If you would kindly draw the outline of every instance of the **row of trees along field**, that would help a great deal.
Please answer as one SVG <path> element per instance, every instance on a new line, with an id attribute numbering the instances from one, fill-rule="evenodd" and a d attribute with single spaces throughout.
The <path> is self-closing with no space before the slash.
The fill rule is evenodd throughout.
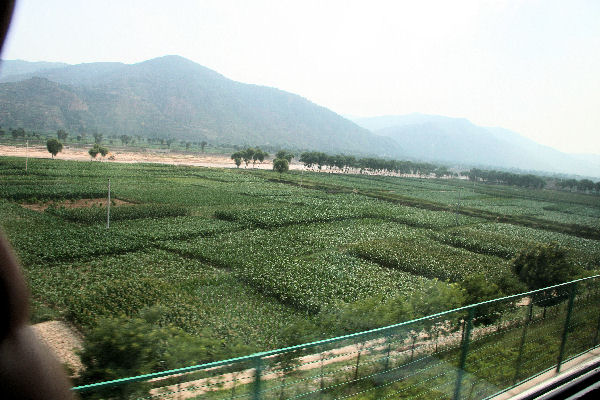
<path id="1" fill-rule="evenodd" d="M 540 189 L 545 187 L 548 183 L 547 179 L 531 174 L 519 174 L 501 171 L 491 170 L 485 170 L 474 168 L 469 171 L 467 175 L 470 180 L 479 182 L 501 184 L 523 187 L 536 188 Z M 600 181 L 595 183 L 589 179 L 583 179 L 579 180 L 575 179 L 556 180 L 550 177 L 550 180 L 554 180 L 557 188 L 574 191 L 578 191 L 586 193 L 600 193 Z"/>
<path id="2" fill-rule="evenodd" d="M 588 179 L 577 180 L 575 179 L 569 179 L 565 180 L 557 181 L 556 186 L 562 189 L 567 189 L 572 191 L 574 190 L 584 192 L 593 192 L 600 193 L 600 181 L 595 183 Z"/>
<path id="3" fill-rule="evenodd" d="M 51 153 L 53 159 L 59 152 L 61 152 L 63 148 L 63 144 L 59 140 L 52 138 L 47 140 L 46 146 L 47 150 Z M 90 155 L 92 159 L 95 159 L 99 153 L 103 158 L 109 153 L 109 149 L 96 143 L 88 150 L 88 154 Z"/>
<path id="4" fill-rule="evenodd" d="M 156 138 L 148 137 L 147 138 L 139 135 L 108 135 L 106 136 L 102 133 L 94 132 L 89 135 L 83 132 L 73 136 L 63 129 L 59 129 L 56 133 L 57 139 L 63 143 L 67 143 L 69 139 L 73 142 L 82 143 L 89 143 L 88 137 L 93 139 L 93 143 L 100 144 L 107 141 L 110 145 L 118 144 L 119 140 L 121 145 L 126 147 L 130 145 L 132 146 L 136 144 L 140 145 L 144 144 L 165 146 L 170 149 L 173 143 L 179 143 L 180 147 L 186 150 L 190 150 L 193 146 L 200 149 L 204 153 L 208 142 L 204 140 L 193 141 L 183 140 L 178 141 L 171 137 Z M 12 137 L 13 140 L 42 140 L 52 134 L 42 134 L 32 131 L 28 132 L 22 128 L 11 128 L 7 131 L 0 126 L 0 139 Z"/>
<path id="5" fill-rule="evenodd" d="M 360 171 L 379 172 L 391 172 L 405 174 L 427 175 L 434 174 L 438 177 L 447 176 L 457 176 L 445 167 L 423 162 L 419 162 L 392 160 L 371 157 L 367 158 L 357 158 L 353 156 L 344 155 L 340 154 L 336 155 L 331 155 L 321 152 L 312 151 L 301 153 L 299 160 L 308 168 L 315 166 L 320 170 L 324 167 L 331 169 L 336 168 L 342 171 L 348 171 L 351 169 L 359 169 Z"/>
<path id="6" fill-rule="evenodd" d="M 545 178 L 531 174 L 520 174 L 502 171 L 473 168 L 467 172 L 456 173 L 451 171 L 446 167 L 429 163 L 398 160 L 391 160 L 371 157 L 367 158 L 358 158 L 354 156 L 341 154 L 331 155 L 323 152 L 312 151 L 299 154 L 299 161 L 304 164 L 306 168 L 321 170 L 325 167 L 331 170 L 336 169 L 343 172 L 348 172 L 352 169 L 357 169 L 361 172 L 371 172 L 375 173 L 388 172 L 426 176 L 434 175 L 437 177 L 466 175 L 471 181 L 539 189 L 545 188 L 548 182 Z M 270 155 L 259 148 L 250 147 L 231 154 L 231 158 L 239 168 L 243 160 L 247 167 L 251 161 L 254 167 L 258 160 L 260 164 Z M 600 182 L 595 183 L 588 179 L 577 180 L 573 179 L 556 181 L 556 187 L 584 192 L 593 192 L 600 193 Z M 296 155 L 286 150 L 281 150 L 276 155 L 274 161 L 278 159 L 287 159 L 288 165 Z M 285 169 L 282 162 L 278 162 L 278 171 Z M 284 158 L 279 153 L 287 155 Z"/>
<path id="7" fill-rule="evenodd" d="M 36 140 L 41 140 L 45 137 L 50 137 L 54 134 L 41 134 L 38 132 L 34 132 L 32 131 L 28 132 L 21 128 L 9 128 L 10 136 L 13 140 L 25 139 Z M 66 143 L 69 137 L 70 136 L 68 132 L 62 129 L 56 130 L 56 136 L 59 141 Z M 96 132 L 91 135 L 94 139 L 94 143 L 100 144 L 103 140 L 105 136 L 101 133 Z M 71 139 L 78 142 L 85 141 L 87 136 L 85 133 L 81 133 Z M 7 132 L 0 127 L 0 139 L 5 137 Z M 111 138 L 116 138 L 116 136 L 111 136 Z M 121 136 L 127 136 L 126 134 Z"/>
<path id="8" fill-rule="evenodd" d="M 251 161 L 254 167 L 257 161 L 261 164 L 270 154 L 258 148 L 254 148 L 250 147 L 243 150 L 238 151 L 232 154 L 231 158 L 239 169 L 240 164 L 244 161 L 246 168 Z"/>
<path id="9" fill-rule="evenodd" d="M 349 155 L 329 155 L 322 152 L 313 151 L 309 152 L 304 152 L 299 155 L 299 161 L 304 164 L 307 168 L 311 169 L 315 167 L 321 170 L 325 167 L 332 169 L 336 168 L 341 171 L 347 172 L 351 169 L 359 169 L 360 171 L 377 172 L 382 172 L 384 171 L 407 174 L 414 174 L 426 176 L 434 173 L 437 177 L 448 176 L 457 176 L 458 174 L 451 172 L 445 167 L 428 163 L 393 160 L 389 160 L 378 158 L 359 158 Z M 251 161 L 255 167 L 256 162 L 262 163 L 269 154 L 258 148 L 249 147 L 243 150 L 238 151 L 232 154 L 231 158 L 239 168 L 243 160 L 247 167 Z M 280 150 L 275 156 L 275 159 L 287 160 L 288 165 L 296 155 L 290 151 L 284 150 Z"/>
<path id="10" fill-rule="evenodd" d="M 503 184 L 513 186 L 537 188 L 541 189 L 546 186 L 546 180 L 538 176 L 530 174 L 525 174 L 525 175 L 493 170 L 485 170 L 474 168 L 467 173 L 469 180 L 491 183 Z"/>

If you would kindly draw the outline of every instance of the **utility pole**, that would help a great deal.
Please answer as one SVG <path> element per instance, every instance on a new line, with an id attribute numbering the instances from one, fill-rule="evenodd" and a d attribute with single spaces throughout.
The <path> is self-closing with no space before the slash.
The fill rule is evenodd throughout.
<path id="1" fill-rule="evenodd" d="M 108 190 L 107 209 L 107 227 L 105 228 L 109 229 L 110 223 L 110 204 L 111 200 L 110 189 L 110 178 L 108 178 Z"/>
<path id="2" fill-rule="evenodd" d="M 28 167 L 28 139 L 26 142 L 26 159 L 25 170 L 27 173 Z"/>
<path id="3" fill-rule="evenodd" d="M 458 194 L 458 198 L 457 207 L 455 213 L 455 221 L 457 227 L 459 224 L 458 219 L 458 215 L 460 208 L 460 201 L 461 189 L 459 188 Z"/>

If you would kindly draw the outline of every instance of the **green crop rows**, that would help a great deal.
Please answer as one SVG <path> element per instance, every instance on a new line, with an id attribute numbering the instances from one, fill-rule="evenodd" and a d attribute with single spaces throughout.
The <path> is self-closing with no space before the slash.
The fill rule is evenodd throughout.
<path id="1" fill-rule="evenodd" d="M 217 169 L 145 164 L 128 165 L 104 162 L 66 162 L 58 160 L 30 160 L 26 173 L 23 159 L 0 157 L 0 224 L 22 262 L 33 296 L 33 319 L 64 318 L 86 331 L 103 316 L 134 315 L 146 306 L 164 307 L 163 319 L 193 334 L 209 327 L 224 339 L 239 338 L 256 351 L 288 344 L 281 333 L 288 325 L 309 322 L 322 329 L 321 336 L 333 334 L 318 323 L 321 313 L 342 309 L 345 305 L 370 298 L 395 299 L 424 292 L 436 285 L 460 284 L 470 275 L 481 275 L 493 283 L 510 273 L 510 259 L 523 247 L 555 241 L 567 249 L 569 260 L 591 271 L 597 270 L 600 262 L 600 200 L 598 196 L 488 185 L 463 181 L 299 172 L 284 174 L 248 169 Z M 106 199 L 108 178 L 111 182 L 111 198 L 127 202 L 111 206 L 111 229 L 106 229 L 106 208 L 98 206 L 74 208 L 70 205 L 78 199 Z"/>

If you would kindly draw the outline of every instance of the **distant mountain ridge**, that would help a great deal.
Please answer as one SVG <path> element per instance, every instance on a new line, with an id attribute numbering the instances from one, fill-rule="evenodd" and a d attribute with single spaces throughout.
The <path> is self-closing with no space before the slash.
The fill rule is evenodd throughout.
<path id="1" fill-rule="evenodd" d="M 600 177 L 600 155 L 570 155 L 537 143 L 509 130 L 477 126 L 466 119 L 420 114 L 347 119 L 300 96 L 277 89 L 232 81 L 217 72 L 179 56 L 165 56 L 134 64 L 105 62 L 70 65 L 62 63 L 3 61 L 0 65 L 0 125 L 5 128 L 16 127 L 37 131 L 53 131 L 64 129 L 74 134 L 100 132 L 110 136 L 123 134 L 197 141 L 206 140 L 213 144 L 269 146 L 300 150 L 317 150 L 332 154 L 337 153 L 439 162 L 465 168 L 476 167 L 526 170 Z"/>
<path id="2" fill-rule="evenodd" d="M 600 177 L 600 162 L 594 162 L 594 155 L 580 156 L 563 153 L 550 147 L 539 144 L 515 132 L 502 128 L 494 128 L 477 126 L 466 119 L 416 113 L 407 115 L 387 116 L 353 119 L 356 123 L 378 135 L 392 138 L 401 144 L 405 153 L 414 158 L 427 161 L 447 163 L 464 166 L 478 166 L 489 168 L 515 169 L 559 173 L 576 174 L 593 177 Z"/>
<path id="3" fill-rule="evenodd" d="M 401 154 L 401 147 L 391 139 L 378 136 L 331 111 L 294 94 L 273 88 L 241 83 L 230 80 L 218 73 L 179 56 L 166 56 L 134 64 L 110 63 L 94 63 L 49 67 L 40 64 L 37 70 L 32 66 L 27 72 L 10 75 L 2 73 L 0 87 L 0 125 L 7 127 L 22 127 L 27 130 L 49 131 L 63 129 L 76 133 L 97 131 L 107 134 L 124 134 L 192 140 L 207 140 L 212 143 L 250 145 L 269 145 L 291 148 L 397 157 Z M 9 60 L 1 64 L 8 70 L 17 70 Z"/>
<path id="4" fill-rule="evenodd" d="M 0 76 L 11 76 L 22 75 L 37 72 L 35 71 L 47 70 L 69 66 L 65 63 L 51 62 L 32 62 L 20 60 L 12 60 L 6 61 L 2 60 L 0 63 Z"/>

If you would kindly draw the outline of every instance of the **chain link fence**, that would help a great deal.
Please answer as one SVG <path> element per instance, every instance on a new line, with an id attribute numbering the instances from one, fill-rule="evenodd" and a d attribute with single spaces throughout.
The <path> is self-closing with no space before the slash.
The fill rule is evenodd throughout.
<path id="1" fill-rule="evenodd" d="M 456 309 L 398 324 L 358 333 L 242 357 L 151 374 L 82 386 L 73 388 L 83 398 L 172 399 L 326 399 L 487 399 L 506 391 L 532 378 L 552 369 L 559 371 L 562 364 L 598 346 L 600 325 L 600 275 L 588 278 Z"/>

